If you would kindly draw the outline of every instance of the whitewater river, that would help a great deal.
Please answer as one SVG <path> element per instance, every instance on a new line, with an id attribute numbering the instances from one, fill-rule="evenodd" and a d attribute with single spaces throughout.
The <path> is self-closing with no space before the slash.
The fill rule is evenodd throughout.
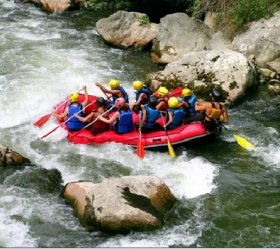
<path id="1" fill-rule="evenodd" d="M 231 131 L 224 131 L 218 141 L 189 148 L 179 148 L 176 159 L 170 158 L 167 152 L 146 151 L 144 161 L 138 158 L 134 149 L 127 146 L 116 144 L 108 144 L 97 147 L 71 144 L 66 141 L 66 131 L 58 129 L 44 140 L 38 138 L 57 125 L 52 117 L 43 128 L 37 128 L 32 125 L 37 119 L 53 110 L 53 105 L 62 100 L 71 92 L 80 89 L 82 85 L 86 85 L 90 94 L 103 95 L 92 83 L 97 82 L 105 83 L 112 78 L 119 79 L 128 90 L 131 100 L 135 100 L 130 82 L 143 79 L 149 73 L 160 69 L 150 61 L 148 52 L 126 51 L 110 47 L 104 44 L 96 32 L 95 23 L 99 16 L 91 12 L 68 12 L 61 15 L 51 15 L 43 12 L 32 5 L 22 5 L 6 0 L 0 0 L 0 144 L 8 146 L 28 158 L 39 167 L 50 169 L 56 168 L 61 172 L 64 184 L 70 181 L 87 180 L 98 182 L 110 176 L 135 175 L 155 175 L 163 179 L 179 201 L 166 217 L 166 225 L 160 230 L 149 232 L 134 232 L 127 235 L 110 235 L 97 232 L 88 233 L 73 214 L 73 211 L 58 194 L 40 194 L 31 188 L 23 188 L 13 185 L 13 179 L 20 178 L 23 172 L 32 170 L 31 166 L 0 181 L 0 247 L 164 247 L 169 246 L 192 247 L 279 247 L 280 227 L 280 183 L 279 114 L 280 98 L 268 94 L 264 85 L 259 88 L 241 104 L 229 110 L 230 127 L 237 129 L 235 133 L 245 137 L 257 146 L 255 152 L 247 152 L 237 144 Z"/>

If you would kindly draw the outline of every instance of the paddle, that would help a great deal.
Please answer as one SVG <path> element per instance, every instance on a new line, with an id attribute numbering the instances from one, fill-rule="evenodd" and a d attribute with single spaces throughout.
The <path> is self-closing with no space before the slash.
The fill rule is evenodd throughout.
<path id="1" fill-rule="evenodd" d="M 56 130 L 64 124 L 66 123 L 76 115 L 72 115 L 72 116 L 67 119 L 67 120 L 62 123 L 61 123 L 54 128 L 50 131 L 41 137 L 41 139 L 45 138 L 46 137 L 50 134 Z M 93 101 L 93 102 L 89 104 L 79 111 L 76 113 L 78 114 L 83 111 L 89 106 L 93 104 L 95 101 Z"/>
<path id="2" fill-rule="evenodd" d="M 165 125 L 164 119 L 162 114 L 160 113 L 163 123 L 164 127 L 163 125 L 165 131 L 165 135 L 166 133 L 168 144 L 167 142 L 168 147 L 169 155 L 174 158 L 175 157 L 176 157 L 175 151 L 174 150 L 170 142 L 170 141 Z"/>
<path id="3" fill-rule="evenodd" d="M 52 114 L 53 113 L 48 113 L 50 114 L 45 115 L 35 122 L 33 125 L 38 127 L 42 127 L 50 118 Z M 55 108 L 55 112 L 56 111 L 62 106 L 70 99 L 68 97 L 65 101 Z M 79 92 L 83 89 L 81 89 L 77 92 Z"/>
<path id="4" fill-rule="evenodd" d="M 233 135 L 239 145 L 244 148 L 248 150 L 255 150 L 255 146 L 250 142 L 243 137 L 242 137 L 238 135 L 235 134 Z M 222 126 L 226 129 L 224 130 L 229 130 L 231 129 L 227 128 L 223 123 Z"/>
<path id="5" fill-rule="evenodd" d="M 144 158 L 145 154 L 144 147 L 144 145 L 142 141 L 142 134 L 140 130 L 139 132 L 139 140 L 137 144 L 137 156 L 140 158 Z"/>
<path id="6" fill-rule="evenodd" d="M 114 104 L 112 107 L 103 113 L 99 115 L 94 120 L 89 123 L 84 127 L 80 130 L 71 135 L 70 134 L 70 138 L 72 138 L 77 135 L 91 125 L 97 121 L 99 116 L 102 116 L 107 113 L 111 111 L 115 106 Z"/>

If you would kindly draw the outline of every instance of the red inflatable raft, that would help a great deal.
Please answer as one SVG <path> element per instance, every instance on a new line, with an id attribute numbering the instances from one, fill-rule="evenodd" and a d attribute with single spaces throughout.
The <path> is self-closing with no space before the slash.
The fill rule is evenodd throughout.
<path id="1" fill-rule="evenodd" d="M 124 134 L 118 134 L 112 130 L 108 131 L 102 133 L 97 135 L 93 135 L 89 130 L 85 129 L 77 132 L 72 132 L 68 131 L 68 135 L 67 138 L 70 142 L 80 144 L 99 144 L 115 142 L 130 145 L 136 147 L 139 140 L 139 133 L 135 128 L 132 132 Z M 208 137 L 215 135 L 214 132 L 207 131 L 203 123 L 199 122 L 194 122 L 189 124 L 180 126 L 175 129 L 167 131 L 170 141 L 172 145 L 180 145 L 192 141 Z M 142 142 L 145 148 L 166 147 L 168 139 L 164 130 L 163 130 L 142 134 Z M 93 103 L 86 108 L 86 115 L 93 110 L 98 108 L 94 103 L 96 96 L 89 95 L 89 103 Z M 61 114 L 69 103 L 67 102 L 56 111 Z M 133 119 L 134 123 L 139 122 L 139 115 L 133 113 Z M 80 102 L 84 101 L 84 95 L 80 93 Z M 67 128 L 65 124 L 60 125 L 67 130 Z M 161 118 L 157 121 L 162 124 Z"/>

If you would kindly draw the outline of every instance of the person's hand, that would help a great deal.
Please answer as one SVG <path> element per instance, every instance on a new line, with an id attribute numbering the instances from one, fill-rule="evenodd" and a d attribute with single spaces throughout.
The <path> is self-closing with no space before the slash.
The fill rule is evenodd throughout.
<path id="1" fill-rule="evenodd" d="M 77 119 L 79 116 L 76 112 L 74 115 Z"/>
<path id="2" fill-rule="evenodd" d="M 97 82 L 94 84 L 98 87 L 101 87 L 101 84 Z"/>
<path id="3" fill-rule="evenodd" d="M 138 129 L 138 130 L 140 133 L 142 129 L 141 128 L 140 126 Z"/>

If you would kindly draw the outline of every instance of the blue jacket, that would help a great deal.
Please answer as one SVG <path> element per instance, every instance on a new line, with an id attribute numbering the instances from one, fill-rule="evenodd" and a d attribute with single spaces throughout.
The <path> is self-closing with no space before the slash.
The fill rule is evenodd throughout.
<path id="1" fill-rule="evenodd" d="M 132 113 L 130 110 L 126 112 L 124 111 L 119 111 L 120 115 L 120 119 L 116 121 L 115 125 L 114 123 L 114 128 L 116 132 L 120 134 L 127 133 L 133 131 L 134 125 L 133 127 L 133 122 Z"/>
<path id="2" fill-rule="evenodd" d="M 172 112 L 173 112 L 173 120 L 168 126 L 169 129 L 174 129 L 181 125 L 183 121 L 184 115 L 184 113 L 182 109 L 178 109 L 174 110 L 175 109 L 170 109 L 167 111 Z"/>
<path id="3" fill-rule="evenodd" d="M 120 87 L 116 90 L 120 90 L 124 96 L 124 98 L 127 104 L 128 102 L 129 104 L 129 98 L 127 93 L 123 87 L 122 86 L 118 86 Z M 112 100 L 113 98 L 112 102 L 113 100 L 113 104 L 115 104 L 116 99 L 120 97 L 116 95 L 112 95 Z"/>
<path id="4" fill-rule="evenodd" d="M 138 100 L 140 95 L 142 94 L 140 93 L 145 93 L 147 95 L 147 99 L 145 99 L 140 103 L 144 105 L 149 103 L 149 99 L 151 94 L 151 92 L 148 88 L 144 87 L 140 90 L 135 92 L 136 96 L 136 101 Z"/>
<path id="5" fill-rule="evenodd" d="M 66 124 L 68 129 L 71 131 L 77 131 L 81 129 L 85 126 L 85 123 L 81 121 L 73 115 L 78 112 L 82 110 L 83 108 L 82 104 L 78 104 L 77 106 L 70 104 L 68 107 L 68 118 L 72 117 Z M 84 113 L 82 112 L 81 111 L 78 115 L 82 117 L 84 117 Z"/>
<path id="6" fill-rule="evenodd" d="M 160 115 L 160 111 L 156 109 L 154 109 L 148 106 L 145 106 L 145 108 L 147 112 L 147 117 L 146 121 L 143 126 L 143 127 L 148 128 L 153 128 L 155 124 L 156 121 Z"/>

